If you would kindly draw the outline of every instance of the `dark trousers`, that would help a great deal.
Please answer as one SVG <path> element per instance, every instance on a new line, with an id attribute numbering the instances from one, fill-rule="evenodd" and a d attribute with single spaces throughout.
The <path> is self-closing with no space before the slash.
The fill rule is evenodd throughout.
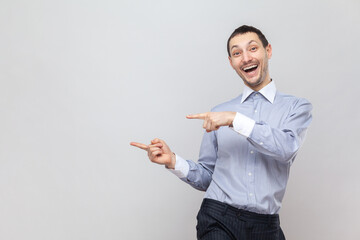
<path id="1" fill-rule="evenodd" d="M 260 214 L 238 209 L 227 204 L 222 203 L 218 201 L 210 199 L 204 199 L 197 217 L 198 223 L 196 227 L 197 229 L 197 238 L 201 240 L 285 240 L 285 237 L 280 227 L 279 216 L 276 214 L 272 215 Z"/>

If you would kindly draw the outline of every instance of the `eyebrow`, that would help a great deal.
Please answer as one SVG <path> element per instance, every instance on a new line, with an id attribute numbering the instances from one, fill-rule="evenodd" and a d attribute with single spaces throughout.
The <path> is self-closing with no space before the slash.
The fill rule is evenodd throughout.
<path id="1" fill-rule="evenodd" d="M 249 45 L 253 42 L 258 43 L 256 44 L 260 44 L 256 41 L 254 40 L 250 40 L 252 41 L 249 41 L 247 45 Z M 240 47 L 237 45 L 233 45 L 231 48 L 231 50 L 236 47 Z"/>
<path id="2" fill-rule="evenodd" d="M 249 46 L 252 42 L 256 42 L 255 43 L 259 44 L 257 41 L 253 40 L 251 40 L 248 44 Z"/>

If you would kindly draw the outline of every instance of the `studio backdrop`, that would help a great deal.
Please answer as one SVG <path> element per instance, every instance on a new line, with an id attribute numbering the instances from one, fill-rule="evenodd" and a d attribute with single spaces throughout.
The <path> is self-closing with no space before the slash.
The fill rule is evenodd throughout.
<path id="1" fill-rule="evenodd" d="M 306 98 L 313 104 L 313 121 L 308 131 L 307 138 L 292 167 L 288 186 L 280 213 L 282 227 L 288 240 L 355 240 L 360 239 L 360 207 L 359 108 L 360 4 L 358 0 L 287 1 L 283 0 L 232 1 L 199 1 L 79 0 L 51 1 L 0 0 L 0 240 L 26 240 L 171 239 L 177 240 L 196 239 L 196 218 L 204 193 L 196 190 L 181 181 L 162 166 L 151 163 L 144 152 L 129 145 L 131 141 L 148 143 L 156 137 L 166 140 L 172 150 L 187 159 L 197 160 L 200 144 L 204 132 L 201 121 L 186 120 L 186 114 L 206 112 L 216 105 L 236 97 L 242 92 L 243 83 L 231 67 L 227 58 L 226 41 L 234 29 L 243 24 L 252 25 L 260 29 L 272 44 L 273 55 L 269 63 L 270 74 L 279 91 Z"/>

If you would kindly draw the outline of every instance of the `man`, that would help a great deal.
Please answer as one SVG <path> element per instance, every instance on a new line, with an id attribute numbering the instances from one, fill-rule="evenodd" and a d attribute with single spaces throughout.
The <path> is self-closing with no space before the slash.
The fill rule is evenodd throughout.
<path id="1" fill-rule="evenodd" d="M 310 123 L 312 106 L 307 100 L 284 94 L 277 91 L 274 83 L 270 77 L 268 67 L 268 61 L 272 55 L 272 48 L 261 31 L 253 27 L 244 25 L 236 29 L 230 37 L 227 46 L 230 64 L 244 82 L 245 86 L 242 94 L 236 98 L 217 106 L 210 112 L 186 116 L 190 119 L 203 119 L 203 127 L 206 131 L 202 141 L 198 163 L 183 159 L 178 155 L 174 155 L 165 141 L 158 139 L 152 140 L 150 145 L 135 143 L 130 144 L 147 151 L 149 159 L 153 162 L 164 165 L 181 179 L 197 189 L 206 191 L 202 205 L 198 214 L 197 235 L 198 239 L 252 239 L 256 240 L 267 239 L 285 239 L 280 226 L 278 213 L 280 209 L 289 175 L 289 170 L 304 139 L 306 130 Z"/>

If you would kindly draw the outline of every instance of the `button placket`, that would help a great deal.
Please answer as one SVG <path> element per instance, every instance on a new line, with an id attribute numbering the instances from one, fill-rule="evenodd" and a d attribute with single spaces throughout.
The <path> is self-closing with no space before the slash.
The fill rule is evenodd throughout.
<path id="1" fill-rule="evenodd" d="M 254 150 L 251 148 L 247 151 L 249 151 L 248 158 L 249 159 L 246 170 L 246 174 L 245 178 L 247 178 L 247 182 L 248 188 L 247 186 L 248 192 L 248 198 L 249 204 L 254 204 L 255 200 L 255 196 L 254 193 L 255 189 L 254 182 L 255 184 L 254 178 L 255 160 L 256 155 Z"/>
<path id="2" fill-rule="evenodd" d="M 254 183 L 255 183 L 254 177 L 254 173 L 256 156 L 254 148 L 250 147 L 248 154 L 248 158 L 247 162 L 245 175 L 244 178 L 246 178 L 246 185 L 249 205 L 255 205 L 255 187 Z M 253 119 L 257 122 L 259 118 L 259 114 L 257 110 L 258 109 L 259 99 L 259 93 L 255 92 L 251 97 L 253 109 Z"/>

